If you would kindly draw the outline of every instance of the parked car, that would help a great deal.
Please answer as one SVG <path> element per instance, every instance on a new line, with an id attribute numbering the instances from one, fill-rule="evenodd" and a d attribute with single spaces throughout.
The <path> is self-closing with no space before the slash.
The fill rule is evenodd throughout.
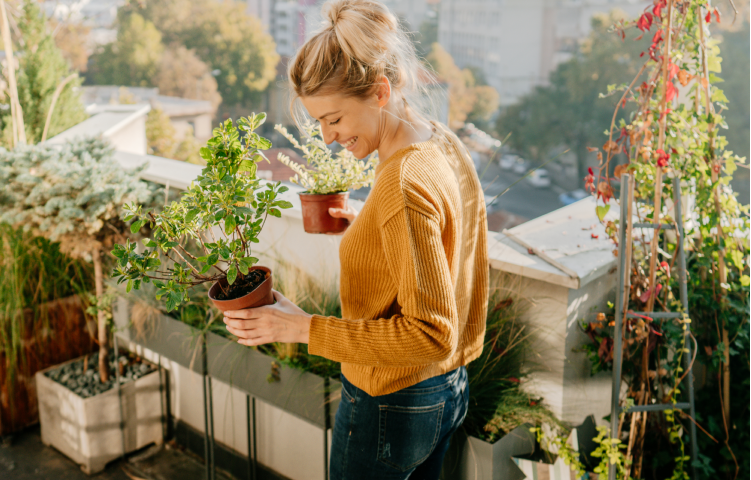
<path id="1" fill-rule="evenodd" d="M 512 154 L 507 154 L 502 156 L 499 160 L 499 165 L 502 170 L 511 170 L 520 158 L 516 155 Z"/>
<path id="2" fill-rule="evenodd" d="M 585 190 L 581 189 L 577 189 L 570 192 L 565 192 L 559 195 L 559 201 L 564 205 L 569 205 L 585 198 L 589 195 Z"/>
<path id="3" fill-rule="evenodd" d="M 524 174 L 529 170 L 530 166 L 530 164 L 522 159 L 521 158 L 517 158 L 517 160 L 514 164 L 512 168 L 512 172 L 519 174 Z"/>
<path id="4" fill-rule="evenodd" d="M 550 187 L 551 183 L 550 175 L 547 170 L 541 168 L 536 170 L 535 170 L 527 177 L 527 181 L 537 188 L 545 188 Z"/>

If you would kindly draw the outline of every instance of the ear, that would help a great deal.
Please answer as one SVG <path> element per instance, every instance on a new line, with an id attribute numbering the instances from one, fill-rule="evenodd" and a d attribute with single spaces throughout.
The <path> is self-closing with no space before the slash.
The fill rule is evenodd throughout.
<path id="1" fill-rule="evenodd" d="M 376 96 L 378 103 L 378 108 L 383 108 L 387 104 L 390 99 L 391 93 L 391 86 L 389 81 L 386 76 L 382 76 L 376 87 Z"/>

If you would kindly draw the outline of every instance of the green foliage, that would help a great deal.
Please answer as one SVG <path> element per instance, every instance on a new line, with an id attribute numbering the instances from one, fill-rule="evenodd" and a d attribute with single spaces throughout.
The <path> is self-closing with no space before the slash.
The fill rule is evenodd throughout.
<path id="1" fill-rule="evenodd" d="M 12 37 L 16 51 L 14 55 L 19 65 L 17 72 L 17 81 L 19 101 L 22 108 L 28 144 L 40 142 L 51 104 L 53 93 L 61 82 L 72 73 L 71 68 L 56 45 L 48 24 L 37 2 L 29 1 L 24 2 L 18 24 L 18 28 L 11 31 L 18 34 Z M 47 139 L 52 137 L 87 118 L 83 105 L 76 90 L 80 85 L 80 80 L 76 79 L 66 84 L 57 100 L 50 123 Z M 7 146 L 12 145 L 10 123 L 9 93 L 5 88 L 0 97 L 0 105 L 8 108 L 0 108 L 0 128 L 2 132 L 1 144 Z"/>
<path id="2" fill-rule="evenodd" d="M 199 165 L 205 165 L 199 154 L 200 146 L 193 135 L 192 129 L 188 130 L 182 139 L 177 137 L 177 133 L 168 116 L 160 108 L 154 108 L 147 114 L 146 125 L 146 132 L 148 153 L 157 156 L 179 160 Z"/>
<path id="3" fill-rule="evenodd" d="M 304 187 L 308 193 L 319 194 L 329 194 L 353 190 L 372 185 L 375 175 L 375 168 L 378 162 L 378 155 L 372 155 L 365 164 L 360 161 L 348 150 L 342 149 L 334 155 L 328 147 L 323 139 L 320 126 L 307 123 L 302 126 L 305 136 L 305 144 L 301 145 L 282 125 L 276 125 L 275 129 L 291 142 L 293 146 L 302 152 L 308 166 L 299 165 L 280 152 L 277 159 L 295 171 L 295 176 L 289 180 L 294 183 Z"/>
<path id="4" fill-rule="evenodd" d="M 60 242 L 62 250 L 76 257 L 85 257 L 111 239 L 123 236 L 126 227 L 118 220 L 118 212 L 124 203 L 137 201 L 146 203 L 152 199 L 153 193 L 146 184 L 137 179 L 138 171 L 126 172 L 112 156 L 113 150 L 100 139 L 90 138 L 59 145 L 20 146 L 10 151 L 0 148 L 0 181 L 4 186 L 0 196 L 0 221 L 13 225 Z"/>
<path id="5" fill-rule="evenodd" d="M 96 84 L 102 85 L 153 86 L 154 80 L 158 71 L 160 59 L 164 50 L 161 34 L 153 24 L 137 13 L 131 13 L 127 15 L 118 15 L 118 27 L 116 41 L 105 45 L 91 57 L 91 66 L 87 76 Z"/>
<path id="6" fill-rule="evenodd" d="M 750 65 L 751 53 L 749 43 L 749 23 L 746 18 L 739 30 L 734 32 L 723 32 L 721 46 L 724 62 L 722 89 L 728 100 L 727 104 L 729 108 L 723 113 L 729 127 L 725 133 L 728 143 L 728 148 L 740 156 L 748 159 L 751 155 L 750 147 L 751 118 L 749 107 L 751 100 L 749 96 L 750 89 L 751 69 Z M 749 204 L 749 169 L 739 169 L 734 176 L 733 183 L 734 190 L 739 191 L 741 203 Z M 742 22 L 739 17 L 738 23 Z"/>
<path id="7" fill-rule="evenodd" d="M 93 288 L 93 271 L 89 265 L 81 261 L 70 257 L 61 252 L 59 244 L 12 227 L 5 223 L 0 223 L 0 276 L 3 280 L 0 284 L 0 354 L 5 356 L 8 365 L 6 370 L 13 375 L 16 371 L 15 365 L 26 360 L 23 354 L 23 342 L 28 328 L 41 333 L 48 324 L 46 304 L 54 300 L 85 292 Z M 31 322 L 27 321 L 24 310 L 30 311 Z"/>
<path id="8" fill-rule="evenodd" d="M 247 14 L 243 3 L 228 1 L 200 0 L 165 0 L 158 2 L 147 2 L 143 7 L 131 6 L 125 8 L 141 14 L 159 28 L 166 44 L 180 44 L 194 51 L 201 60 L 220 72 L 216 78 L 219 92 L 226 103 L 248 105 L 261 99 L 261 93 L 276 76 L 276 69 L 279 59 L 273 39 L 258 19 Z"/>
<path id="9" fill-rule="evenodd" d="M 145 250 L 137 249 L 138 244 L 127 241 L 125 245 L 117 244 L 112 252 L 118 261 L 112 276 L 120 283 L 127 282 L 126 290 L 139 289 L 142 282 L 153 282 L 158 289 L 156 295 L 158 299 L 164 297 L 168 311 L 176 309 L 181 303 L 189 300 L 188 289 L 194 285 L 226 279 L 231 286 L 238 277 L 243 278 L 258 261 L 252 254 L 252 244 L 257 242 L 268 215 L 281 217 L 281 210 L 293 206 L 288 202 L 276 198 L 288 189 L 278 182 L 264 185 L 255 176 L 257 162 L 265 158 L 262 151 L 271 147 L 271 142 L 255 133 L 265 120 L 265 113 L 239 119 L 236 128 L 231 119 L 214 129 L 213 136 L 199 152 L 207 163 L 201 174 L 182 195 L 180 201 L 170 203 L 160 212 L 154 212 L 135 204 L 124 205 L 125 221 L 133 221 L 130 231 L 134 233 L 148 224 L 152 232 L 151 238 L 144 239 Z M 202 255 L 197 257 L 186 248 L 190 239 L 199 243 Z M 163 267 L 160 252 L 171 261 L 171 265 Z M 223 234 L 217 239 L 214 234 L 215 229 Z M 241 142 L 239 131 L 245 136 Z"/>
<path id="10" fill-rule="evenodd" d="M 470 397 L 469 409 L 462 428 L 468 433 L 492 443 L 521 424 L 528 423 L 538 425 L 543 423 L 561 425 L 539 400 L 522 391 L 520 385 L 529 371 L 523 368 L 531 335 L 521 320 L 530 302 L 520 294 L 512 278 L 505 274 L 491 276 L 491 284 L 483 352 L 479 358 L 467 365 Z"/>
<path id="11" fill-rule="evenodd" d="M 684 479 L 691 459 L 707 477 L 735 478 L 748 475 L 748 464 L 737 460 L 749 448 L 747 388 L 738 398 L 730 398 L 736 383 L 747 383 L 749 339 L 749 227 L 748 206 L 741 205 L 729 184 L 744 159 L 730 152 L 722 130 L 727 128 L 728 98 L 718 86 L 723 65 L 718 41 L 710 37 L 706 23 L 713 18 L 705 3 L 694 1 L 673 9 L 673 32 L 668 52 L 664 38 L 655 33 L 644 67 L 646 82 L 635 76 L 632 86 L 622 85 L 611 88 L 624 100 L 615 111 L 628 104 L 630 114 L 607 130 L 610 136 L 602 151 L 603 164 L 587 179 L 603 204 L 608 203 L 607 192 L 612 192 L 610 169 L 614 153 L 623 152 L 629 163 L 619 166 L 615 177 L 627 171 L 635 178 L 635 221 L 652 222 L 659 216 L 661 223 L 674 223 L 676 213 L 672 206 L 673 186 L 670 177 L 680 178 L 682 194 L 691 210 L 682 212 L 685 231 L 684 243 L 687 257 L 689 319 L 659 321 L 646 316 L 627 320 L 624 348 L 623 377 L 629 386 L 627 402 L 667 402 L 686 401 L 683 358 L 687 347 L 684 334 L 689 323 L 696 338 L 696 360 L 706 366 L 706 391 L 698 393 L 697 417 L 715 437 L 711 439 L 700 432 L 698 440 L 704 447 L 699 458 L 689 459 L 685 452 L 686 421 L 680 421 L 674 411 L 666 411 L 659 421 L 647 423 L 648 434 L 632 439 L 636 477 L 653 452 L 660 452 L 652 460 L 652 469 L 673 479 Z M 634 233 L 633 255 L 629 267 L 631 288 L 627 307 L 634 311 L 649 311 L 653 308 L 679 312 L 683 307 L 678 296 L 680 285 L 676 273 L 677 237 L 659 232 L 657 258 L 651 257 L 649 242 L 638 242 Z M 605 367 L 612 358 L 612 332 L 599 321 L 587 326 L 587 331 L 598 344 L 587 348 L 597 367 Z M 667 6 L 654 17 L 655 29 L 663 29 L 667 21 Z M 613 240 L 622 225 L 602 220 Z M 637 24 L 648 31 L 653 21 L 643 15 Z M 621 22 L 613 28 L 619 32 L 637 22 Z M 647 422 L 645 415 L 631 422 Z"/>

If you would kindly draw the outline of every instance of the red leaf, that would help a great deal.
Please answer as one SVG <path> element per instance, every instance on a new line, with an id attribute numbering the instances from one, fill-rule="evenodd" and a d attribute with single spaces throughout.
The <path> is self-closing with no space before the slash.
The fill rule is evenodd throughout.
<path id="1" fill-rule="evenodd" d="M 671 80 L 677 75 L 680 69 L 678 66 L 671 62 L 668 67 L 668 79 Z"/>
<path id="2" fill-rule="evenodd" d="M 594 175 L 593 171 L 591 167 L 588 167 L 588 172 L 590 175 Z"/>
<path id="3" fill-rule="evenodd" d="M 720 23 L 720 13 L 715 7 L 714 12 L 717 24 L 718 23 Z"/>
<path id="4" fill-rule="evenodd" d="M 661 10 L 666 6 L 666 2 L 661 1 L 657 3 L 653 9 L 653 13 L 655 17 L 661 17 Z"/>
<path id="5" fill-rule="evenodd" d="M 668 165 L 669 161 L 669 154 L 668 154 L 662 149 L 657 149 L 656 152 L 658 156 L 657 163 L 658 167 L 665 167 Z"/>
<path id="6" fill-rule="evenodd" d="M 705 22 L 709 23 L 707 24 L 711 23 L 711 17 L 712 19 L 711 12 L 712 11 L 708 11 L 705 17 Z"/>
<path id="7" fill-rule="evenodd" d="M 667 89 L 666 94 L 667 98 L 667 102 L 671 102 L 677 95 L 678 91 L 673 82 L 668 81 L 667 85 Z"/>
<path id="8" fill-rule="evenodd" d="M 592 239 L 598 239 L 599 237 L 599 235 L 594 233 L 592 233 L 591 236 Z"/>
<path id="9" fill-rule="evenodd" d="M 649 12 L 645 12 L 639 19 L 636 24 L 638 29 L 645 31 L 650 30 L 652 23 L 653 19 L 653 15 Z"/>

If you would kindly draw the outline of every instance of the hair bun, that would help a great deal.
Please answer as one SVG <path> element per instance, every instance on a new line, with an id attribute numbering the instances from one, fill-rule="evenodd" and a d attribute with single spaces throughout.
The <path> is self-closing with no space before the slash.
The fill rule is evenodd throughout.
<path id="1" fill-rule="evenodd" d="M 374 0 L 329 0 L 323 5 L 324 17 L 324 26 L 332 29 L 336 29 L 339 23 L 343 21 L 350 20 L 356 23 L 360 22 L 365 19 L 381 24 L 385 24 L 389 30 L 394 32 L 398 31 L 398 21 L 388 9 L 378 2 Z"/>

